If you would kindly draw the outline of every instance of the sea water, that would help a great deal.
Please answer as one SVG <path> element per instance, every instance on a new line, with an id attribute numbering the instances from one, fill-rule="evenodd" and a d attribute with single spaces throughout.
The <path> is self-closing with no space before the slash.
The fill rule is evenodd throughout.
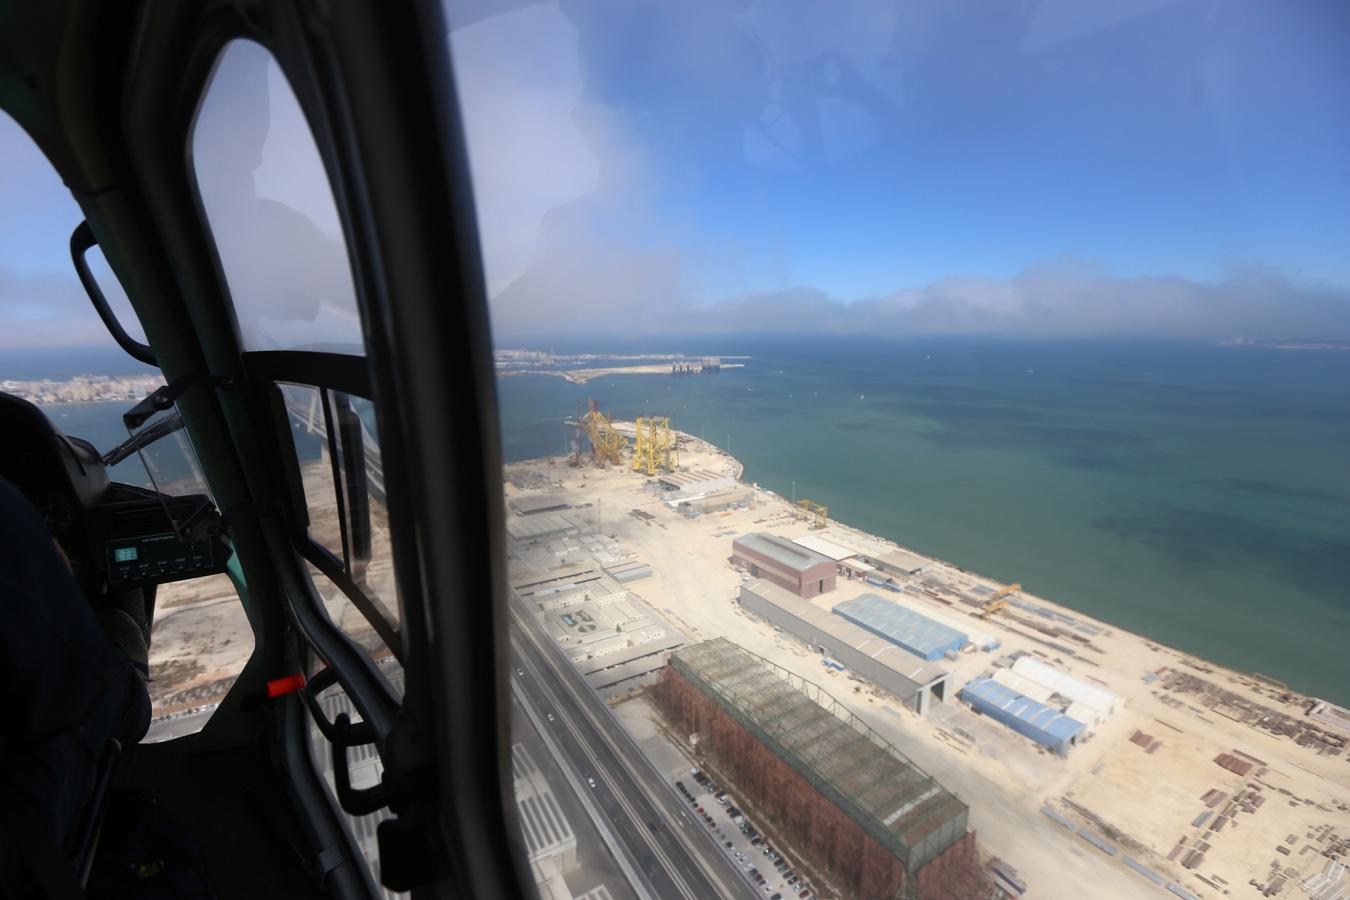
<path id="1" fill-rule="evenodd" d="M 1350 352 L 1171 343 L 946 339 L 702 337 L 603 340 L 551 347 L 558 352 L 749 354 L 744 367 L 707 375 L 614 375 L 577 385 L 548 375 L 499 377 L 503 456 L 515 461 L 568 452 L 566 420 L 593 399 L 616 418 L 667 414 L 675 427 L 727 448 L 746 465 L 745 477 L 781 494 L 827 504 L 831 517 L 966 568 L 1227 666 L 1276 678 L 1303 692 L 1350 704 Z M 60 427 L 105 449 L 121 439 L 120 404 L 82 404 L 49 409 Z M 25 377 L 64 377 L 45 364 Z"/>
<path id="2" fill-rule="evenodd" d="M 675 427 L 727 448 L 746 465 L 745 478 L 780 493 L 826 504 L 831 517 L 1163 642 L 1231 667 L 1272 676 L 1303 692 L 1350 703 L 1350 352 L 1171 343 L 945 339 L 733 338 L 618 341 L 616 352 L 750 353 L 744 368 L 697 376 L 609 375 L 579 386 L 549 375 L 498 378 L 504 457 L 519 460 L 567 451 L 564 421 L 591 399 L 616 418 L 669 414 Z"/>

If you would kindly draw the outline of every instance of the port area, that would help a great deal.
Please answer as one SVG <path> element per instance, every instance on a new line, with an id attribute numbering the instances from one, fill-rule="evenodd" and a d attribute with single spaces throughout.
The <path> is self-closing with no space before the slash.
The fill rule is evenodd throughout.
<path id="1" fill-rule="evenodd" d="M 603 597 L 609 628 L 616 614 L 636 611 L 653 638 L 618 642 L 610 664 L 581 651 L 576 627 L 561 619 L 562 608 L 531 600 L 541 624 L 562 646 L 663 772 L 701 765 L 686 736 L 671 733 L 648 691 L 662 660 L 679 644 L 723 637 L 820 686 L 967 804 L 983 857 L 1015 868 L 1031 897 L 1272 896 L 1322 884 L 1350 852 L 1350 735 L 1337 712 L 1307 714 L 1314 701 L 1260 678 L 1233 672 L 1020 590 L 997 613 L 978 617 L 1004 585 L 844 525 L 848 510 L 832 509 L 824 526 L 787 499 L 753 485 L 718 483 L 743 472 L 740 462 L 712 444 L 681 434 L 678 472 L 695 473 L 714 487 L 692 516 L 653 478 L 633 470 L 628 459 L 600 469 L 588 459 L 574 467 L 564 455 L 505 467 L 509 572 L 513 585 L 595 567 L 598 587 L 583 609 Z M 907 606 L 997 638 L 991 651 L 972 646 L 932 662 L 949 672 L 947 688 L 924 713 L 741 606 L 741 589 L 753 576 L 732 566 L 733 540 L 753 532 L 795 539 L 810 536 L 914 561 L 908 573 L 886 577 L 886 588 L 841 570 L 834 587 L 804 601 L 824 612 L 864 594 L 903 598 Z M 1120 701 L 1109 715 L 1088 723 L 1065 756 L 1057 755 L 958 698 L 963 687 L 1027 657 L 1109 692 Z M 812 880 L 822 897 L 833 893 L 824 872 Z M 737 491 L 744 497 L 720 510 L 717 495 Z M 774 823 L 755 820 L 767 834 Z M 568 618 L 584 623 L 575 606 Z"/>

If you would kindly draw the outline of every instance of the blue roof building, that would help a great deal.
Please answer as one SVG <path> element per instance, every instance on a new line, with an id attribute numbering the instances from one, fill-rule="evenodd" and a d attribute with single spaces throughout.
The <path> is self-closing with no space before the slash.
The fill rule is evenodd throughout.
<path id="1" fill-rule="evenodd" d="M 910 609 L 871 593 L 867 593 L 838 604 L 833 608 L 833 612 L 856 625 L 892 642 L 920 658 L 930 661 L 943 657 L 946 653 L 957 651 L 968 642 L 967 635 Z"/>
<path id="2" fill-rule="evenodd" d="M 968 683 L 958 695 L 978 711 L 1000 722 L 1061 756 L 1066 756 L 1070 746 L 1074 745 L 1085 728 L 1085 724 L 1071 718 L 1058 710 L 1035 701 L 989 678 L 977 678 Z"/>

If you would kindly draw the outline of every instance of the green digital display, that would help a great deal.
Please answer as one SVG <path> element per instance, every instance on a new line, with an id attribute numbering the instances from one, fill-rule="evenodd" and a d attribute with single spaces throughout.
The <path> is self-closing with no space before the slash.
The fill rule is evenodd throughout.
<path id="1" fill-rule="evenodd" d="M 138 556 L 138 548 L 134 547 L 124 547 L 114 549 L 114 562 L 129 562 L 137 560 Z"/>

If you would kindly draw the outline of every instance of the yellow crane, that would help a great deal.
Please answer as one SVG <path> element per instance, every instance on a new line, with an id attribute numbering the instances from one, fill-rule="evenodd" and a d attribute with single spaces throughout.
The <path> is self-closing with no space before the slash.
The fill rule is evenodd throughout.
<path id="1" fill-rule="evenodd" d="M 657 470 L 673 471 L 678 465 L 674 435 L 670 429 L 668 417 L 638 417 L 636 421 L 636 433 L 632 465 L 633 471 L 643 471 L 649 476 L 654 476 Z"/>
<path id="2" fill-rule="evenodd" d="M 812 519 L 811 529 L 824 529 L 828 523 L 828 507 L 805 498 L 796 502 L 796 519 Z"/>
<path id="3" fill-rule="evenodd" d="M 1020 583 L 1012 583 L 996 591 L 989 599 L 984 606 L 976 615 L 980 618 L 985 618 L 1006 608 L 1009 604 L 1008 596 L 1022 589 Z"/>

